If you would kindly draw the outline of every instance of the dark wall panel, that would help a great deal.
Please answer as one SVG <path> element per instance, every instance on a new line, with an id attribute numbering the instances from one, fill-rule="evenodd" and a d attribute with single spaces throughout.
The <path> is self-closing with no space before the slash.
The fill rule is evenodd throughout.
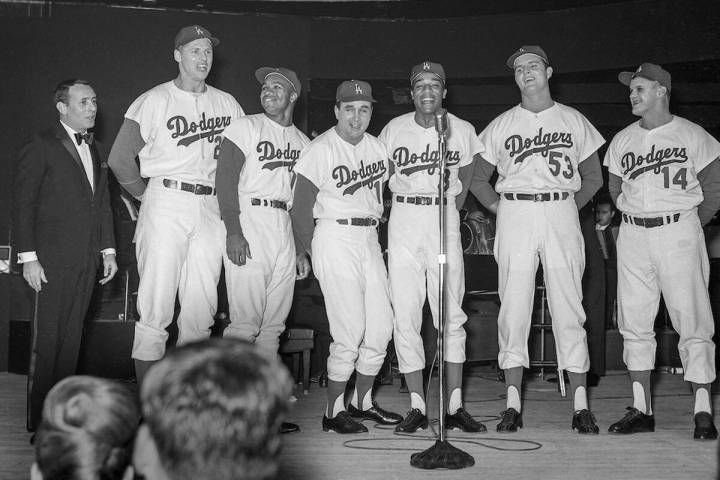
<path id="1" fill-rule="evenodd" d="M 8 234 L 11 174 L 18 150 L 33 132 L 48 126 L 58 117 L 50 96 L 58 81 L 72 77 L 84 78 L 92 83 L 99 97 L 100 111 L 96 128 L 98 138 L 109 146 L 118 130 L 127 107 L 141 93 L 177 75 L 177 65 L 173 58 L 173 41 L 179 27 L 198 22 L 222 40 L 216 51 L 209 83 L 234 95 L 248 113 L 259 112 L 259 87 L 253 72 L 260 66 L 286 65 L 294 68 L 305 83 L 309 77 L 309 19 L 282 16 L 222 15 L 101 7 L 54 6 L 51 18 L 0 18 L 4 41 L 3 78 L 10 81 L 1 87 L 2 105 L 10 111 L 0 119 L 0 169 L 0 244 L 5 243 Z M 297 118 L 303 118 L 302 103 L 298 109 Z"/>

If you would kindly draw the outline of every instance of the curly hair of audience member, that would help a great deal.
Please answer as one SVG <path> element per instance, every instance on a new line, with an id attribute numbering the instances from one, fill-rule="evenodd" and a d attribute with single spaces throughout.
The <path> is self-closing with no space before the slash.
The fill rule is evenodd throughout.
<path id="1" fill-rule="evenodd" d="M 126 386 L 114 381 L 88 376 L 72 376 L 61 381 L 49 392 L 44 404 L 42 421 L 37 431 L 35 442 L 36 462 L 44 480 L 62 479 L 75 480 L 114 480 L 122 478 L 131 462 L 134 437 L 138 427 L 140 416 L 137 395 Z"/>

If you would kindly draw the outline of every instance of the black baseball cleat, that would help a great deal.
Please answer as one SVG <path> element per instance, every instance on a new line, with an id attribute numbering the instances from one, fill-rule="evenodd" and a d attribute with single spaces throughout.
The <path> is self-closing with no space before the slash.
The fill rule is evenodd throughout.
<path id="1" fill-rule="evenodd" d="M 501 419 L 496 428 L 498 432 L 516 432 L 518 428 L 523 428 L 522 414 L 515 409 L 511 407 L 501 412 Z"/>
<path id="2" fill-rule="evenodd" d="M 576 430 L 580 434 L 599 434 L 599 428 L 596 423 L 594 415 L 587 409 L 583 409 L 578 411 L 574 412 L 573 416 L 571 429 Z"/>
<path id="3" fill-rule="evenodd" d="M 354 420 L 347 411 L 342 411 L 333 418 L 327 418 L 324 414 L 322 421 L 322 428 L 324 432 L 332 431 L 341 434 L 346 434 L 363 433 L 368 432 L 368 429 L 362 424 Z"/>
<path id="4" fill-rule="evenodd" d="M 418 429 L 423 430 L 428 428 L 428 417 L 416 408 L 412 408 L 407 414 L 405 418 L 395 427 L 395 432 L 402 433 L 415 433 Z"/>
<path id="5" fill-rule="evenodd" d="M 296 432 L 300 431 L 300 427 L 296 424 L 289 422 L 281 422 L 280 433 L 284 434 Z"/>
<path id="6" fill-rule="evenodd" d="M 695 426 L 693 438 L 700 440 L 713 440 L 718 438 L 718 432 L 714 424 L 711 414 L 707 412 L 698 412 L 694 417 Z"/>
<path id="7" fill-rule="evenodd" d="M 366 410 L 361 410 L 350 404 L 347 409 L 348 413 L 355 419 L 364 420 L 372 420 L 379 424 L 386 425 L 394 425 L 398 424 L 403 420 L 402 416 L 396 413 L 385 410 L 377 405 L 375 401 L 372 402 L 372 407 Z"/>
<path id="8" fill-rule="evenodd" d="M 478 432 L 483 433 L 487 431 L 487 429 L 485 425 L 473 419 L 474 418 L 462 408 L 461 408 L 456 411 L 456 413 L 451 415 L 447 413 L 445 415 L 445 425 L 446 429 L 458 429 L 467 432 L 477 433 Z"/>
<path id="9" fill-rule="evenodd" d="M 628 413 L 619 421 L 611 425 L 608 430 L 610 433 L 623 434 L 628 434 L 648 432 L 654 432 L 655 424 L 653 415 L 648 415 L 641 412 L 637 409 L 633 407 L 627 407 Z"/>

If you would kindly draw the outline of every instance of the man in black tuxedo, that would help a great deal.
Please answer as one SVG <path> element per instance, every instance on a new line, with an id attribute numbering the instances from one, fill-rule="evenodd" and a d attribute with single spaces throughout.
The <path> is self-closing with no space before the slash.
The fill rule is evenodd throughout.
<path id="1" fill-rule="evenodd" d="M 62 379 L 75 373 L 78 359 L 84 322 L 101 259 L 103 267 L 103 277 L 99 283 L 104 284 L 111 280 L 117 271 L 111 210 L 109 200 L 106 156 L 93 141 L 93 134 L 87 131 L 94 126 L 97 112 L 97 99 L 94 91 L 87 81 L 72 79 L 61 82 L 55 89 L 54 100 L 60 119 L 52 128 L 37 134 L 21 149 L 14 184 L 14 226 L 18 255 L 18 263 L 22 264 L 24 278 L 37 295 L 36 310 L 32 325 L 32 346 L 28 386 L 28 406 L 27 429 L 34 432 L 40 420 L 44 398 L 53 385 Z"/>

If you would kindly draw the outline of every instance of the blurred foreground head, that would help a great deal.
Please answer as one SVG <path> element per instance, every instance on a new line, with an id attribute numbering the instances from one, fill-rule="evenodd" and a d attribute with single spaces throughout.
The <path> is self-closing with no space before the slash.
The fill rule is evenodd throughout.
<path id="1" fill-rule="evenodd" d="M 138 435 L 135 457 L 136 470 L 147 478 L 177 480 L 203 479 L 226 480 L 273 478 L 278 468 L 277 457 L 280 446 L 279 430 L 289 406 L 292 384 L 287 370 L 276 355 L 263 351 L 244 341 L 226 338 L 215 338 L 175 348 L 150 369 L 141 387 L 141 400 L 144 422 Z"/>

